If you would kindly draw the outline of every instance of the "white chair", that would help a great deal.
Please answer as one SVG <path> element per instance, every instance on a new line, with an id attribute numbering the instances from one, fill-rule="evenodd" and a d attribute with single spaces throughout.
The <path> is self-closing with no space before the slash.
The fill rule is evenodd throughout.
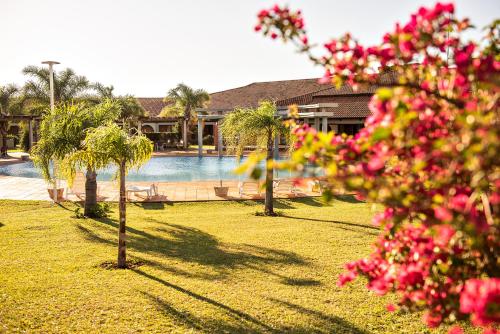
<path id="1" fill-rule="evenodd" d="M 260 186 L 259 182 L 253 181 L 242 181 L 244 182 L 239 182 L 238 187 L 239 193 L 240 198 L 244 195 L 260 195 Z"/>
<path id="2" fill-rule="evenodd" d="M 278 180 L 274 183 L 273 188 L 273 192 L 280 193 L 287 193 L 295 194 L 297 193 L 297 189 L 293 180 L 281 179 L 283 180 Z"/>
<path id="3" fill-rule="evenodd" d="M 127 186 L 126 191 L 127 202 L 129 199 L 130 201 L 130 193 L 134 193 L 134 194 L 138 193 L 145 192 L 148 200 L 152 198 L 152 196 L 158 196 L 158 187 L 157 183 L 154 183 L 149 186 L 143 186 L 131 185 Z"/>

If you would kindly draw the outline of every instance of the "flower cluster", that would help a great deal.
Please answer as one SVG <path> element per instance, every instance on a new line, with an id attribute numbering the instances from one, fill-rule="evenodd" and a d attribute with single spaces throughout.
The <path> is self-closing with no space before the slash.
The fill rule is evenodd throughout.
<path id="1" fill-rule="evenodd" d="M 497 263 L 500 251 L 500 173 L 499 74 L 500 66 L 498 21 L 491 25 L 482 44 L 463 40 L 463 32 L 471 27 L 469 21 L 454 18 L 454 5 L 438 3 L 432 8 L 420 8 L 406 24 L 397 24 L 393 32 L 386 34 L 379 45 L 364 47 L 349 34 L 324 44 L 327 55 L 315 58 L 310 47 L 304 48 L 301 41 L 307 36 L 300 13 L 277 7 L 259 16 L 259 27 L 265 27 L 265 34 L 273 33 L 293 42 L 315 62 L 325 68 L 325 81 L 340 85 L 359 85 L 374 84 L 380 87 L 368 105 L 372 115 L 365 121 L 365 127 L 355 137 L 319 133 L 305 126 L 294 129 L 297 141 L 291 164 L 299 171 L 312 162 L 323 168 L 332 188 L 340 187 L 357 193 L 359 198 L 383 204 L 385 210 L 374 217 L 373 223 L 382 229 L 371 256 L 347 265 L 347 271 L 339 279 L 340 286 L 362 275 L 368 278 L 368 288 L 379 294 L 394 292 L 400 296 L 399 306 L 406 309 L 425 312 L 424 320 L 430 327 L 470 316 L 473 324 L 494 330 L 500 319 L 500 270 Z M 289 15 L 300 18 L 300 28 L 291 23 Z"/>

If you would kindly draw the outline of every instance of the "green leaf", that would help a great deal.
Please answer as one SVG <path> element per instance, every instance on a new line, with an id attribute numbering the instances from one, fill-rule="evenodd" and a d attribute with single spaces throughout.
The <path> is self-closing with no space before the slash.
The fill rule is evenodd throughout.
<path id="1" fill-rule="evenodd" d="M 378 127 L 374 132 L 372 135 L 372 140 L 376 142 L 381 140 L 386 139 L 391 135 L 391 130 L 390 128 L 382 127 Z"/>

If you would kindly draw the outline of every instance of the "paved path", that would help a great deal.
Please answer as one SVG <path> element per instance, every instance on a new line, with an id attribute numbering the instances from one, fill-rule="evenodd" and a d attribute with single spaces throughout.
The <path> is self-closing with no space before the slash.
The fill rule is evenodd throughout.
<path id="1" fill-rule="evenodd" d="M 238 181 L 223 181 L 223 186 L 229 186 L 228 197 L 219 197 L 215 195 L 214 186 L 219 186 L 219 181 L 199 181 L 195 182 L 157 182 L 159 195 L 148 200 L 157 202 L 168 201 L 201 201 L 224 200 L 255 199 L 260 199 L 264 196 L 256 194 L 239 196 L 238 189 Z M 50 200 L 47 189 L 49 187 L 43 179 L 8 176 L 0 176 L 0 199 L 29 200 Z M 112 182 L 108 181 L 104 182 L 99 181 L 98 184 L 100 200 L 105 201 L 118 201 L 119 195 L 117 182 Z M 304 188 L 300 187 L 296 194 L 286 193 L 275 194 L 277 198 L 303 197 L 312 196 L 318 196 L 318 192 L 312 192 Z M 129 196 L 132 201 L 148 201 L 141 193 Z M 131 185 L 150 186 L 152 182 L 128 182 L 127 185 Z M 65 188 L 65 198 L 74 201 L 81 200 L 73 194 L 68 195 Z M 66 182 L 61 180 L 61 186 L 66 188 Z"/>

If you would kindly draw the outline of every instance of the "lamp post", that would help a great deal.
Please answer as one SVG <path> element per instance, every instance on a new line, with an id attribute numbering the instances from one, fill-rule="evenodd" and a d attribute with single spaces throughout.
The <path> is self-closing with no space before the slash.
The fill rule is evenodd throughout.
<path id="1" fill-rule="evenodd" d="M 45 64 L 49 66 L 49 76 L 50 104 L 51 112 L 55 111 L 54 110 L 55 105 L 54 98 L 54 84 L 53 69 L 53 65 L 60 64 L 59 62 L 55 61 L 43 61 L 42 64 Z M 54 160 L 53 170 L 54 178 L 53 199 L 54 203 L 58 203 L 58 195 L 56 171 L 56 165 Z"/>

